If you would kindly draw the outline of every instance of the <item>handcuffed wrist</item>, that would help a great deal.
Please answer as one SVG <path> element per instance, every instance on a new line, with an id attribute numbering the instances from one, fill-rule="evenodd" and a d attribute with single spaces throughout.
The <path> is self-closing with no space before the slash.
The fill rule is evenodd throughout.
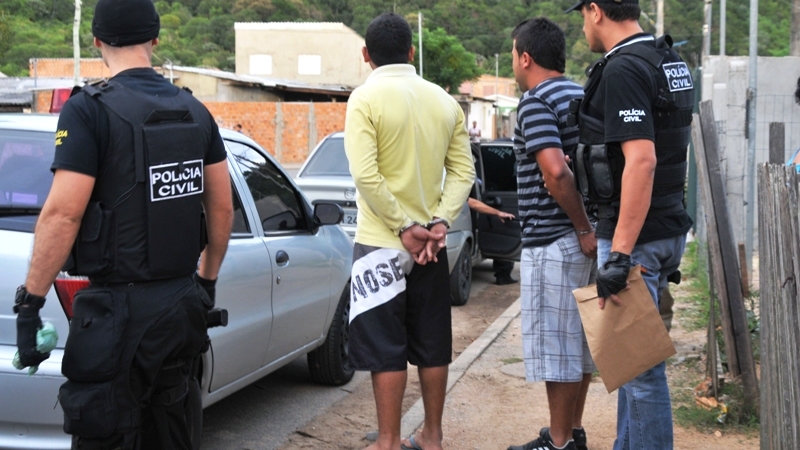
<path id="1" fill-rule="evenodd" d="M 415 226 L 423 226 L 423 225 L 416 221 L 412 221 L 412 222 L 405 226 L 399 229 L 398 234 L 398 236 L 402 235 L 404 232 Z"/>
<path id="2" fill-rule="evenodd" d="M 444 224 L 447 229 L 451 228 L 449 223 L 446 219 L 440 218 L 435 218 L 428 222 L 426 228 L 430 230 L 432 227 L 438 224 Z"/>
<path id="3" fill-rule="evenodd" d="M 592 233 L 595 231 L 595 228 L 593 227 L 588 230 L 577 230 L 576 228 L 576 234 L 580 236 L 580 235 L 584 235 Z"/>

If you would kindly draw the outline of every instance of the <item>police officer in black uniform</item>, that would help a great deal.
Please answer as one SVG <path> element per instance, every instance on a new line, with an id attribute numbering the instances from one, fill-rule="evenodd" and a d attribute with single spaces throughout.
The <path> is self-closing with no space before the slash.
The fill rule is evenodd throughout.
<path id="1" fill-rule="evenodd" d="M 109 81 L 80 89 L 65 105 L 59 118 L 52 188 L 38 220 L 30 269 L 25 284 L 17 291 L 18 341 L 22 365 L 33 366 L 47 358 L 32 347 L 40 323 L 38 313 L 58 272 L 66 266 L 70 273 L 89 277 L 91 285 L 76 295 L 61 370 L 68 379 L 57 396 L 64 411 L 65 431 L 73 436 L 73 449 L 191 449 L 200 443 L 191 442 L 187 413 L 193 366 L 207 343 L 208 310 L 213 307 L 215 282 L 227 247 L 232 221 L 231 191 L 225 149 L 216 124 L 207 109 L 187 92 L 172 85 L 150 67 L 153 48 L 158 42 L 160 20 L 151 0 L 98 0 L 92 25 L 94 40 L 113 76 Z M 199 403 L 194 402 L 195 414 L 201 413 Z"/>
<path id="2" fill-rule="evenodd" d="M 654 302 L 658 303 L 659 293 L 666 287 L 667 277 L 677 271 L 685 244 L 685 236 L 692 224 L 683 204 L 683 188 L 686 174 L 693 96 L 693 82 L 687 66 L 671 48 L 671 38 L 665 36 L 658 38 L 643 32 L 637 21 L 641 12 L 637 0 L 582 0 L 567 11 L 580 10 L 584 21 L 584 32 L 591 50 L 605 55 L 588 69 L 584 101 L 571 105 L 580 127 L 580 141 L 573 164 L 579 189 L 598 207 L 598 265 L 597 286 L 601 309 L 607 300 L 620 304 L 617 293 L 626 287 L 628 274 L 632 265 L 640 264 L 644 269 L 642 275 Z M 673 444 L 671 408 L 664 362 L 637 377 L 619 389 L 617 436 L 613 449 L 671 449 Z"/>

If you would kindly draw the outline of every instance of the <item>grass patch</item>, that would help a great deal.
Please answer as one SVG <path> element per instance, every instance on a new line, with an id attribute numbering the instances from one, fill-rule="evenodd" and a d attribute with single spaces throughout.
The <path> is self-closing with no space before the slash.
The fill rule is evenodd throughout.
<path id="1" fill-rule="evenodd" d="M 736 433 L 756 437 L 759 432 L 759 415 L 744 410 L 744 396 L 742 387 L 738 380 L 729 381 L 721 386 L 718 398 L 727 408 L 726 415 L 722 417 L 722 410 L 718 408 L 709 411 L 696 404 L 694 390 L 699 383 L 706 378 L 705 357 L 700 361 L 686 361 L 677 366 L 671 366 L 670 379 L 674 418 L 676 423 L 685 428 L 693 428 L 706 432 L 720 431 L 727 434 Z M 683 275 L 681 285 L 673 290 L 677 302 L 682 304 L 680 323 L 686 331 L 706 330 L 708 326 L 710 307 L 710 280 L 707 248 L 705 244 L 695 241 L 688 244 L 680 267 Z M 759 341 L 758 292 L 753 291 L 745 300 L 748 327 L 751 331 L 755 361 L 759 361 Z M 716 339 L 721 353 L 719 357 L 723 367 L 727 368 L 727 358 L 721 320 L 720 301 L 715 301 L 715 319 Z"/>
<path id="2" fill-rule="evenodd" d="M 689 331 L 707 328 L 710 309 L 710 301 L 709 280 L 707 266 L 707 250 L 705 244 L 700 244 L 697 240 L 687 244 L 681 265 L 682 279 L 683 289 L 686 295 L 683 296 L 684 303 L 688 304 L 682 325 Z M 715 311 L 719 318 L 719 309 L 717 303 Z"/>
<path id="3" fill-rule="evenodd" d="M 724 400 L 728 412 L 723 416 L 721 409 L 706 410 L 695 403 L 692 391 L 686 388 L 679 397 L 684 397 L 682 401 L 673 408 L 674 422 L 685 428 L 693 428 L 705 432 L 711 432 L 719 430 L 727 434 L 732 433 L 739 433 L 754 437 L 760 433 L 759 418 L 757 414 L 745 412 L 743 408 L 743 390 L 739 382 L 735 381 L 727 383 L 721 387 L 720 399 Z"/>
<path id="4" fill-rule="evenodd" d="M 511 364 L 522 362 L 523 362 L 523 358 L 513 357 L 512 358 L 508 358 L 500 360 L 506 365 Z"/>

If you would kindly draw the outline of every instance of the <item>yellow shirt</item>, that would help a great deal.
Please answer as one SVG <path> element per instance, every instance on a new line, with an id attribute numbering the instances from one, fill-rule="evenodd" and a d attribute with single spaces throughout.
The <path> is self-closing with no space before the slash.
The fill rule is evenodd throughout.
<path id="1" fill-rule="evenodd" d="M 408 64 L 393 64 L 379 67 L 372 72 L 364 85 L 354 90 L 348 102 L 345 126 L 345 148 L 353 178 L 358 191 L 358 214 L 355 241 L 362 244 L 386 248 L 404 249 L 398 234 L 399 230 L 414 221 L 424 224 L 437 216 L 452 223 L 462 208 L 473 185 L 475 174 L 463 112 L 456 100 L 441 88 L 417 76 L 414 67 Z"/>

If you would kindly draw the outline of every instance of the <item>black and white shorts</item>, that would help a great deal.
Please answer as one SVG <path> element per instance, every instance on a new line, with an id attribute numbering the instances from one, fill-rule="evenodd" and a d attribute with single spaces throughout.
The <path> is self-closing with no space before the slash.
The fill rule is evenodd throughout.
<path id="1" fill-rule="evenodd" d="M 409 253 L 403 250 L 368 246 L 356 243 L 353 257 L 349 341 L 349 355 L 351 366 L 358 370 L 375 372 L 398 371 L 406 370 L 408 363 L 420 367 L 435 367 L 448 365 L 452 360 L 452 338 L 448 266 L 446 249 L 442 249 L 437 256 L 438 262 L 430 262 L 425 265 L 416 264 Z"/>

